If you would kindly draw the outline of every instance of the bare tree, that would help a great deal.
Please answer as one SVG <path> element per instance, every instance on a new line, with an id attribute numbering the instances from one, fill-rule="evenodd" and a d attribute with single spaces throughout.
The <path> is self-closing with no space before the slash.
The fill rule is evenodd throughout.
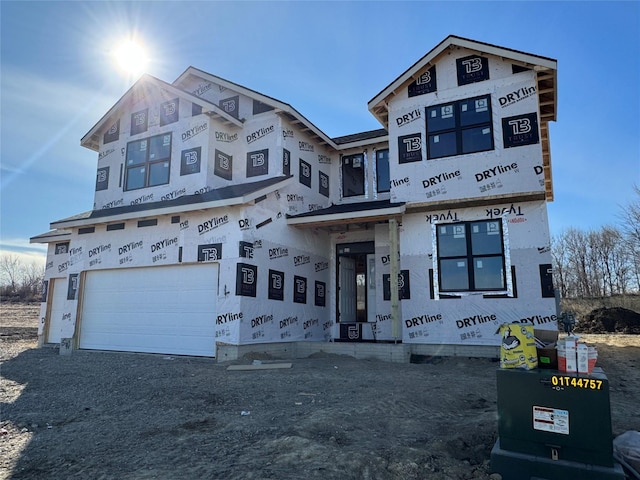
<path id="1" fill-rule="evenodd" d="M 558 288 L 562 298 L 567 298 L 569 295 L 569 279 L 570 271 L 568 265 L 568 254 L 565 239 L 565 232 L 560 233 L 562 234 L 552 236 L 551 241 L 551 250 L 553 266 L 554 285 L 557 290 Z"/>
<path id="2" fill-rule="evenodd" d="M 28 301 L 36 299 L 40 294 L 44 277 L 44 270 L 38 262 L 32 261 L 29 263 L 23 258 L 16 254 L 2 253 L 0 256 L 0 295 L 8 299 L 24 301 Z"/>
<path id="3" fill-rule="evenodd" d="M 34 261 L 33 261 L 23 266 L 20 284 L 21 297 L 25 299 L 32 299 L 37 297 L 41 291 L 44 278 L 44 271 L 41 265 Z"/>
<path id="4" fill-rule="evenodd" d="M 590 278 L 590 267 L 588 235 L 582 231 L 572 227 L 565 232 L 564 239 L 566 245 L 568 257 L 568 268 L 572 270 L 574 278 L 573 291 L 573 296 L 582 297 L 591 297 L 592 293 Z"/>
<path id="5" fill-rule="evenodd" d="M 18 256 L 13 254 L 3 254 L 0 255 L 0 277 L 2 284 L 8 288 L 10 294 L 15 294 L 17 289 L 22 269 L 22 264 Z"/>
<path id="6" fill-rule="evenodd" d="M 630 276 L 634 279 L 632 288 L 639 293 L 640 289 L 640 187 L 634 186 L 635 197 L 630 203 L 622 208 L 622 212 L 620 216 L 622 221 L 622 227 L 625 239 L 625 247 L 628 258 L 630 272 Z"/>

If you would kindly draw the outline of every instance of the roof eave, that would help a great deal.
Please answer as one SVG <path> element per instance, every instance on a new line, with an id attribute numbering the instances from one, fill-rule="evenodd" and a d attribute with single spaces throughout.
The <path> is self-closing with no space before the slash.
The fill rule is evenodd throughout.
<path id="1" fill-rule="evenodd" d="M 257 100 L 274 108 L 276 113 L 288 115 L 289 119 L 292 123 L 302 125 L 301 130 L 307 133 L 321 143 L 329 146 L 333 148 L 338 148 L 332 139 L 289 104 L 279 100 L 243 86 L 191 66 L 174 81 L 174 84 L 179 84 L 186 80 L 189 75 L 199 76 L 249 97 Z"/>
<path id="2" fill-rule="evenodd" d="M 388 102 L 390 97 L 403 87 L 406 82 L 414 80 L 418 72 L 428 66 L 442 53 L 449 48 L 459 47 L 477 51 L 481 53 L 489 54 L 503 58 L 507 58 L 511 61 L 519 63 L 540 72 L 557 71 L 557 61 L 553 59 L 493 45 L 464 38 L 450 35 L 425 55 L 368 102 L 368 109 L 381 124 L 384 128 L 388 128 Z"/>
<path id="3" fill-rule="evenodd" d="M 95 151 L 99 151 L 100 139 L 98 131 L 103 128 L 105 124 L 116 117 L 118 112 L 122 107 L 125 100 L 136 88 L 140 88 L 141 83 L 146 82 L 168 91 L 177 96 L 202 106 L 203 112 L 217 119 L 226 124 L 231 124 L 237 127 L 242 127 L 243 123 L 242 121 L 230 115 L 218 106 L 168 83 L 162 81 L 150 75 L 145 74 L 135 83 L 89 131 L 82 137 L 80 142 L 81 146 L 88 148 Z"/>
<path id="4" fill-rule="evenodd" d="M 244 205 L 254 201 L 274 191 L 284 187 L 291 183 L 293 176 L 276 183 L 264 187 L 240 196 L 203 202 L 197 202 L 189 204 L 172 205 L 163 207 L 159 206 L 155 208 L 147 210 L 127 212 L 111 216 L 97 217 L 90 217 L 78 219 L 62 220 L 50 223 L 50 228 L 64 228 L 66 229 L 138 219 L 168 215 L 172 215 L 196 211 L 225 207 Z"/>
<path id="5" fill-rule="evenodd" d="M 287 217 L 287 224 L 289 225 L 306 228 L 327 227 L 327 226 L 347 224 L 353 222 L 370 222 L 388 220 L 389 218 L 400 217 L 405 213 L 405 204 L 402 205 L 372 210 L 364 210 L 357 212 L 348 212 L 306 217 Z"/>
<path id="6" fill-rule="evenodd" d="M 45 244 L 50 243 L 56 241 L 65 241 L 70 239 L 71 235 L 71 230 L 53 230 L 48 232 L 34 236 L 29 239 L 29 243 L 34 244 L 34 243 Z"/>
<path id="7" fill-rule="evenodd" d="M 380 143 L 387 143 L 388 145 L 389 139 L 389 135 L 368 139 L 352 142 L 340 144 L 336 148 L 341 151 L 356 148 L 368 146 Z"/>

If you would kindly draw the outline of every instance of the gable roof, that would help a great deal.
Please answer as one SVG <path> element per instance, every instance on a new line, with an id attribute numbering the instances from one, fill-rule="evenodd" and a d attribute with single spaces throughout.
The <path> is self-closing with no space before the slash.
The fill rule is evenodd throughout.
<path id="1" fill-rule="evenodd" d="M 96 151 L 99 149 L 100 135 L 101 131 L 111 126 L 123 112 L 136 95 L 144 95 L 149 89 L 154 88 L 163 90 L 170 94 L 171 97 L 183 98 L 188 101 L 201 106 L 204 113 L 216 118 L 225 124 L 231 124 L 237 127 L 241 127 L 243 123 L 239 120 L 225 112 L 222 108 L 212 103 L 147 74 L 144 74 L 89 131 L 81 138 L 81 145 Z"/>
<path id="2" fill-rule="evenodd" d="M 553 200 L 553 193 L 551 171 L 551 162 L 548 125 L 548 121 L 555 121 L 557 116 L 557 61 L 551 58 L 532 54 L 452 35 L 450 35 L 410 67 L 368 102 L 369 110 L 385 128 L 388 128 L 388 104 L 390 99 L 406 88 L 412 82 L 417 79 L 422 71 L 437 62 L 440 55 L 451 49 L 458 48 L 464 48 L 484 54 L 489 54 L 505 59 L 515 64 L 535 71 L 539 104 L 539 110 L 543 164 L 545 179 L 545 192 L 547 200 Z"/>
<path id="3" fill-rule="evenodd" d="M 288 120 L 321 144 L 328 145 L 336 150 L 337 146 L 332 139 L 289 104 L 258 92 L 220 77 L 190 66 L 172 83 L 179 87 L 191 75 L 210 81 L 248 97 L 261 102 L 274 108 L 275 112 Z"/>

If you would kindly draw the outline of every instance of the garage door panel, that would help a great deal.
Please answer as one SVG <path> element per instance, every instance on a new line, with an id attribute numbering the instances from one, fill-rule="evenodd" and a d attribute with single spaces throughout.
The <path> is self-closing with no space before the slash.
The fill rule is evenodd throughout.
<path id="1" fill-rule="evenodd" d="M 112 332 L 109 334 L 101 334 L 94 337 L 88 336 L 85 341 L 92 344 L 91 349 L 102 350 L 123 351 L 149 353 L 158 353 L 182 355 L 204 356 L 213 356 L 214 349 L 210 342 L 205 337 L 199 336 L 182 336 L 151 334 L 146 333 L 130 334 L 124 334 L 120 332 Z"/>
<path id="2" fill-rule="evenodd" d="M 215 263 L 183 266 L 156 267 L 88 272 L 84 286 L 80 341 L 80 348 L 207 356 L 215 356 L 215 326 L 218 271 Z"/>

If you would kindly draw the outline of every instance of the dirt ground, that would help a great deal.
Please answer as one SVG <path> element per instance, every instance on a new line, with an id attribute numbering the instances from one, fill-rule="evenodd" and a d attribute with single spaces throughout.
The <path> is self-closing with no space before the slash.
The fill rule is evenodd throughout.
<path id="1" fill-rule="evenodd" d="M 289 370 L 232 371 L 210 359 L 156 355 L 78 351 L 69 356 L 60 356 L 57 347 L 35 348 L 39 305 L 0 305 L 0 479 L 64 478 L 69 479 L 352 479 L 500 479 L 490 471 L 490 451 L 497 437 L 496 376 L 497 362 L 487 359 L 459 358 L 431 358 L 421 364 L 395 364 L 325 354 L 293 361 Z M 640 430 L 640 335 L 583 335 L 599 352 L 599 364 L 609 376 L 613 436 L 629 430 Z M 245 358 L 241 363 L 250 364 L 254 358 Z"/>

